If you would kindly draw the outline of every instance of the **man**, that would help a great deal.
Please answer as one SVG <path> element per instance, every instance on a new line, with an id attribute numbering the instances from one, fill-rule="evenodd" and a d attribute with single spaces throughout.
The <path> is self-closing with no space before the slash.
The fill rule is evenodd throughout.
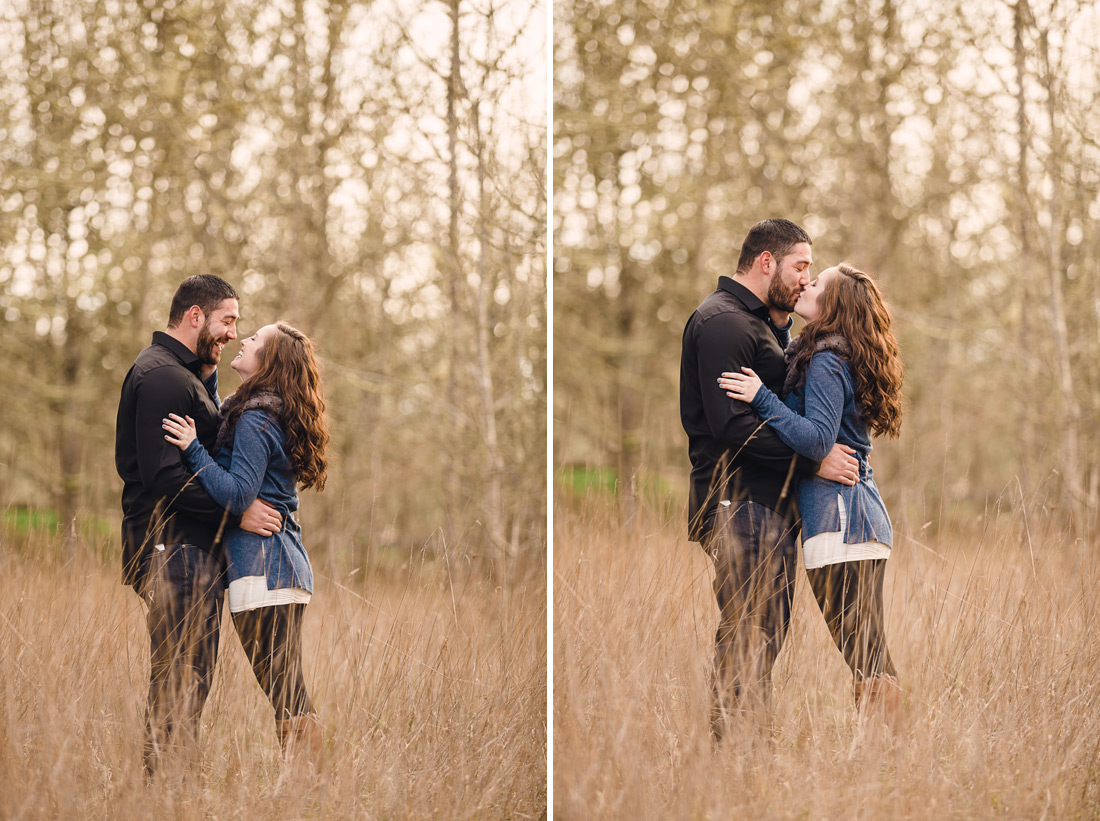
<path id="1" fill-rule="evenodd" d="M 151 655 L 144 752 L 144 768 L 149 777 L 172 736 L 182 731 L 184 745 L 197 745 L 199 718 L 210 689 L 217 655 L 225 565 L 221 537 L 226 527 L 239 527 L 267 537 L 281 528 L 281 519 L 274 509 L 257 500 L 239 521 L 215 504 L 184 466 L 179 449 L 166 441 L 161 421 L 171 413 L 194 418 L 201 443 L 209 448 L 215 440 L 218 426 L 217 366 L 224 346 L 235 338 L 239 296 L 228 283 L 212 274 L 186 278 L 173 297 L 167 331 L 153 334 L 152 344 L 139 354 L 124 380 L 116 424 L 116 468 L 124 483 L 122 498 L 123 583 L 131 585 L 146 603 Z"/>
<path id="2" fill-rule="evenodd" d="M 688 438 L 692 466 L 689 511 L 689 538 L 702 544 L 715 562 L 714 588 L 721 614 L 716 640 L 711 725 L 715 739 L 721 740 L 733 715 L 746 714 L 767 722 L 772 668 L 788 631 L 800 526 L 794 483 L 802 472 L 854 485 L 859 463 L 838 444 L 820 465 L 797 456 L 745 403 L 729 399 L 717 384 L 718 375 L 751 367 L 767 387 L 780 394 L 786 374 L 784 354 L 792 321 L 789 315 L 810 278 L 812 241 L 803 229 L 788 220 L 772 219 L 756 223 L 745 238 L 734 277 L 720 277 L 717 290 L 704 299 L 687 323 L 683 336 L 680 385 L 681 419 Z"/>

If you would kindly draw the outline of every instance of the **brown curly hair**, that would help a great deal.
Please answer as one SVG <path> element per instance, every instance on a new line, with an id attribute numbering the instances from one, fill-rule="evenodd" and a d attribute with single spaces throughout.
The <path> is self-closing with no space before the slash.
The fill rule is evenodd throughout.
<path id="1" fill-rule="evenodd" d="M 837 267 L 839 275 L 827 284 L 819 299 L 820 315 L 806 325 L 799 338 L 800 342 L 791 364 L 795 374 L 794 385 L 801 385 L 819 341 L 831 335 L 838 335 L 847 342 L 851 351 L 845 356 L 849 361 L 854 384 L 856 402 L 862 419 L 876 435 L 886 435 L 895 438 L 899 435 L 902 418 L 901 392 L 904 372 L 897 341 L 891 329 L 891 314 L 874 280 L 867 274 L 841 262 Z"/>
<path id="2" fill-rule="evenodd" d="M 257 372 L 243 383 L 233 398 L 233 409 L 227 414 L 227 424 L 232 427 L 237 423 L 248 399 L 259 394 L 270 393 L 280 398 L 281 402 L 278 418 L 286 439 L 287 451 L 298 483 L 304 488 L 324 489 L 327 476 L 326 449 L 330 439 L 319 366 L 312 341 L 300 331 L 281 320 L 274 325 L 280 333 L 273 334 L 259 350 Z"/>

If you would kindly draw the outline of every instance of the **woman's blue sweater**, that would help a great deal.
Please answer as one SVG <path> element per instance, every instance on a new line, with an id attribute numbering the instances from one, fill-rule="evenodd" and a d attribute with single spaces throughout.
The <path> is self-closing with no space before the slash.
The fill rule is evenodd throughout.
<path id="1" fill-rule="evenodd" d="M 861 479 L 854 487 L 816 477 L 802 477 L 798 493 L 804 540 L 817 534 L 840 531 L 838 496 L 843 499 L 848 518 L 843 540 L 848 544 L 875 541 L 892 546 L 892 526 L 868 460 L 872 448 L 870 433 L 866 424 L 860 419 L 849 362 L 830 349 L 813 354 L 804 383 L 789 394 L 784 404 L 771 390 L 761 386 L 751 404 L 754 409 L 790 448 L 810 459 L 823 460 L 835 443 L 847 445 L 856 451 Z"/>
<path id="2" fill-rule="evenodd" d="M 282 531 L 266 538 L 237 528 L 230 532 L 226 540 L 229 582 L 247 576 L 266 576 L 268 589 L 299 588 L 313 592 L 313 573 L 302 541 L 300 527 L 293 516 L 299 506 L 294 472 L 285 448 L 285 436 L 275 416 L 261 409 L 244 410 L 237 422 L 231 447 L 224 447 L 213 459 L 197 440 L 193 440 L 183 453 L 187 464 L 213 499 L 232 513 L 241 515 L 258 496 L 277 509 L 283 518 Z"/>

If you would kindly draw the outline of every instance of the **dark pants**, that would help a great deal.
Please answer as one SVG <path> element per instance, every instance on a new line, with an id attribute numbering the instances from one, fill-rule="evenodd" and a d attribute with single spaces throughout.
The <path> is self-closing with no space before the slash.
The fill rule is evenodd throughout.
<path id="1" fill-rule="evenodd" d="M 717 509 L 713 526 L 702 544 L 715 562 L 714 589 L 721 615 L 715 643 L 714 671 L 711 727 L 716 738 L 722 738 L 731 718 L 744 715 L 767 721 L 771 686 L 771 672 L 781 648 L 789 625 L 796 569 L 798 529 L 770 508 L 750 502 L 737 502 Z"/>
<path id="2" fill-rule="evenodd" d="M 164 550 L 154 549 L 140 592 L 148 605 L 147 623 L 150 639 L 151 664 L 143 758 L 146 773 L 152 775 L 160 757 L 171 749 L 197 751 L 200 715 L 210 692 L 217 655 L 225 579 L 221 561 L 201 548 L 191 545 L 168 545 Z"/>
<path id="3" fill-rule="evenodd" d="M 809 582 L 835 643 L 852 671 L 856 681 L 883 675 L 896 676 L 896 671 L 888 650 L 884 626 L 883 587 L 886 559 L 877 559 L 834 564 L 807 571 Z"/>
<path id="4" fill-rule="evenodd" d="M 313 708 L 305 685 L 302 668 L 302 622 L 306 604 L 291 604 L 260 608 L 232 614 L 233 621 L 257 680 L 274 707 L 276 721 L 311 713 Z"/>

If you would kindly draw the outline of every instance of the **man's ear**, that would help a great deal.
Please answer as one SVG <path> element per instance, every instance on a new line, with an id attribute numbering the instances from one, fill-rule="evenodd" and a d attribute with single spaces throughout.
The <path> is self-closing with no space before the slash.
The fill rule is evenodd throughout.
<path id="1" fill-rule="evenodd" d="M 203 320 L 203 313 L 200 307 L 196 305 L 190 307 L 187 315 L 190 321 L 191 327 L 198 328 L 202 326 Z"/>
<path id="2" fill-rule="evenodd" d="M 773 262 L 774 264 L 774 259 L 768 250 L 761 253 L 760 258 L 761 270 L 766 275 L 770 275 Z"/>

